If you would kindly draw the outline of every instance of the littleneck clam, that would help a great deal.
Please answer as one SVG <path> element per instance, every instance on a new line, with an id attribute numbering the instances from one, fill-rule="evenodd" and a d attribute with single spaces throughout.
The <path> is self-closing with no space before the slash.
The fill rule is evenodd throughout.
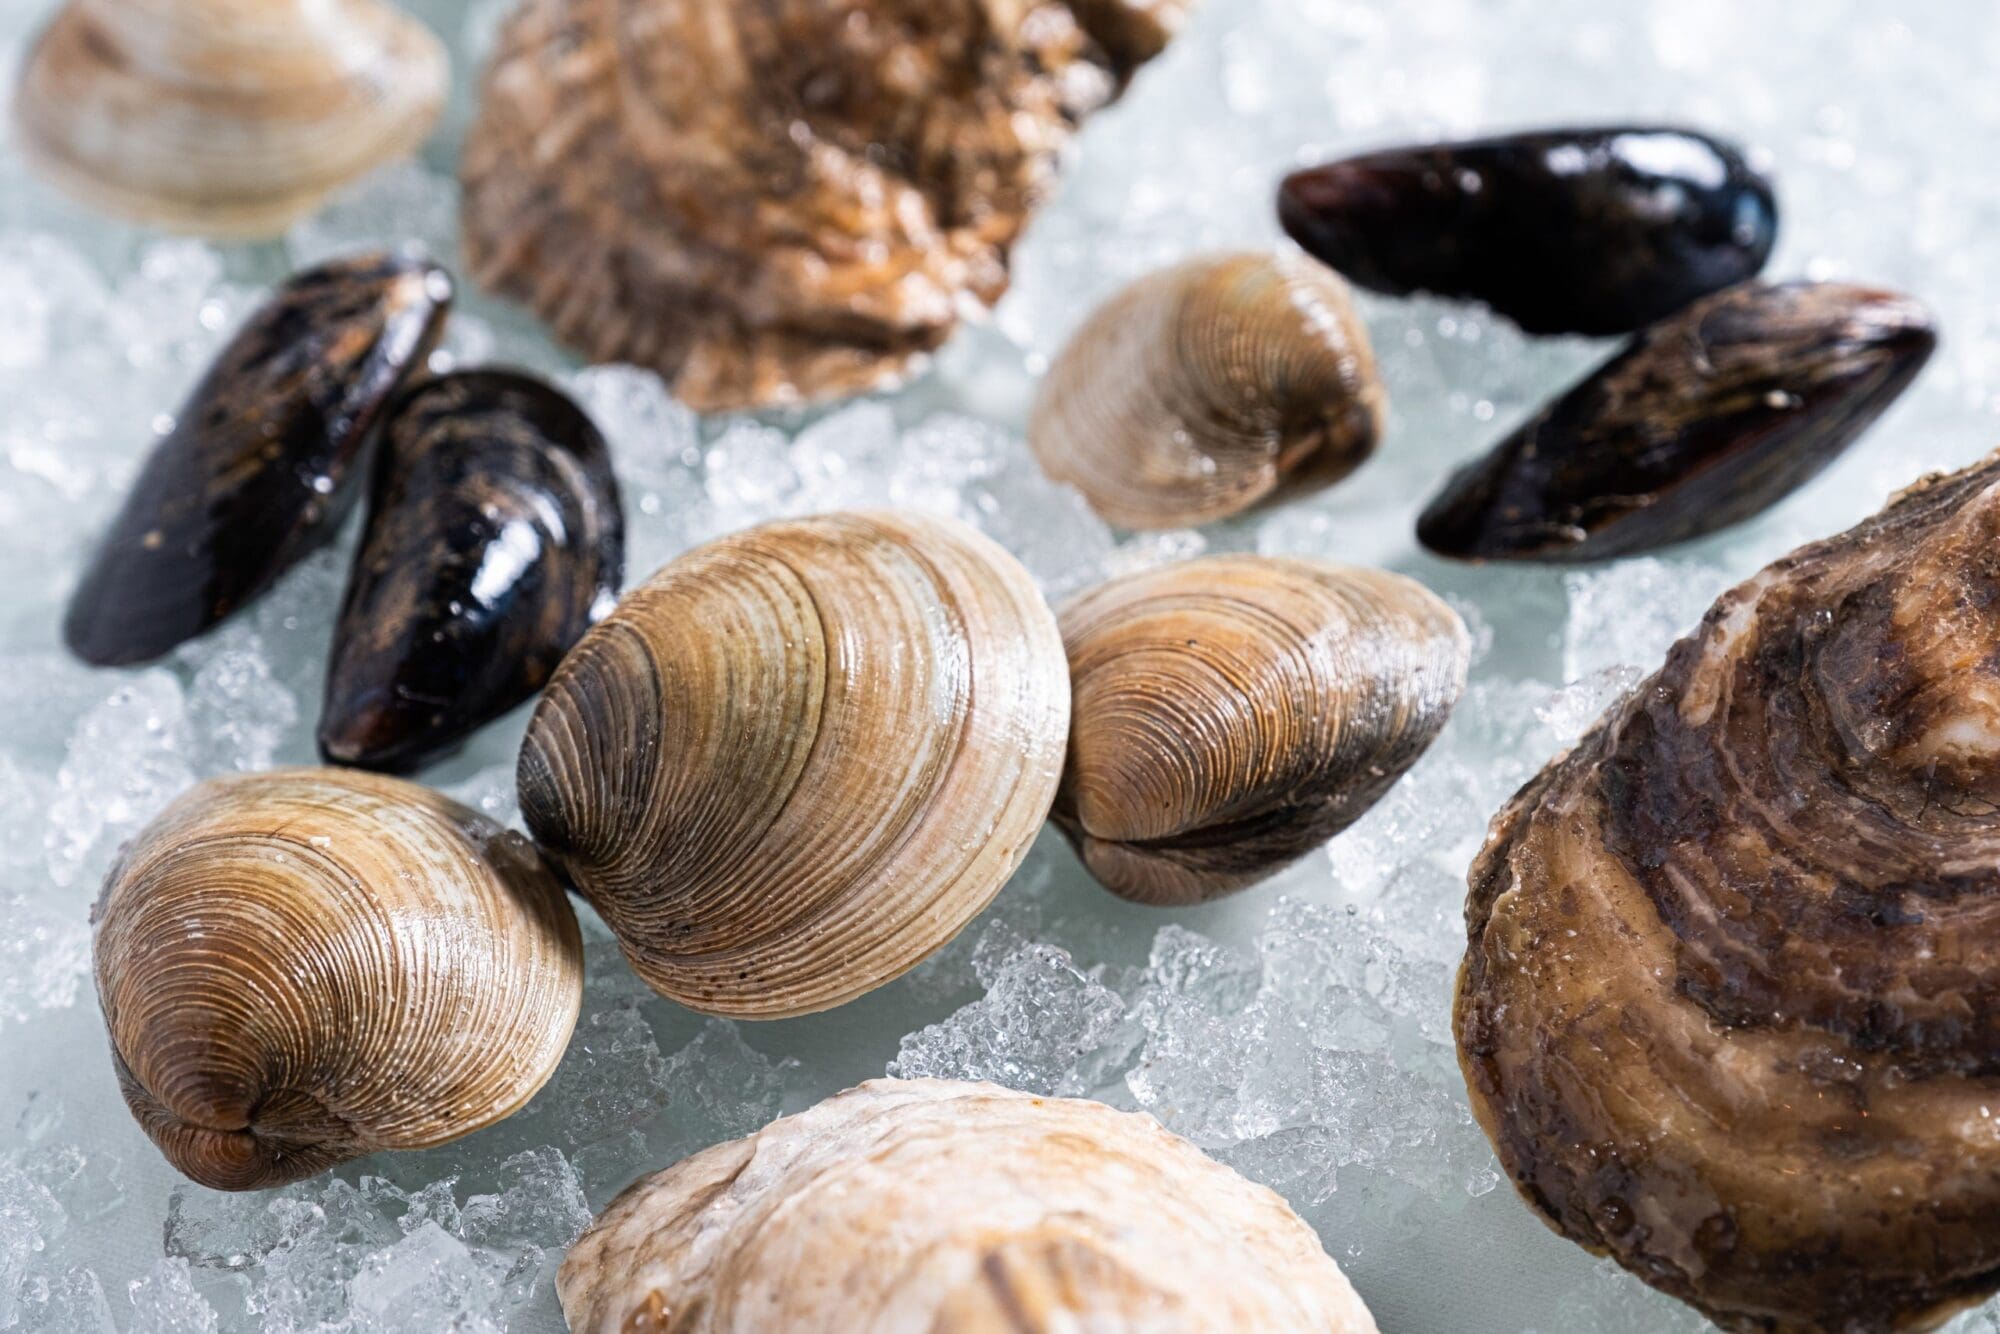
<path id="1" fill-rule="evenodd" d="M 333 537 L 360 489 L 365 449 L 382 410 L 408 372 L 421 364 L 441 329 L 452 284 L 441 268 L 412 258 L 370 255 L 333 262 L 299 274 L 245 324 L 181 407 L 171 432 L 156 445 L 70 601 L 63 632 L 73 653 L 100 666 L 130 664 L 155 659 L 239 610 L 302 558 Z"/>
<path id="2" fill-rule="evenodd" d="M 146 1132 L 178 1170 L 210 1188 L 242 1190 L 286 1183 L 366 1153 L 439 1145 L 505 1117 L 523 1105 L 556 1069 L 579 1012 L 582 977 L 581 937 L 562 890 L 526 840 L 423 787 L 354 771 L 301 769 L 214 779 L 185 793 L 126 847 L 96 909 L 95 975 L 124 1097 Z"/>
<path id="3" fill-rule="evenodd" d="M 578 637 L 611 610 L 623 573 L 623 520 L 606 444 L 587 416 L 564 394 L 540 380 L 508 371 L 482 370 L 446 375 L 415 388 L 391 410 L 373 480 L 368 528 L 355 563 L 334 641 L 318 738 L 322 756 L 333 762 L 390 770 L 413 769 L 537 692 Z"/>
<path id="4" fill-rule="evenodd" d="M 2000 599 L 2000 455 L 1955 475 L 1925 479 L 1848 533 L 1798 550 L 1725 595 L 1662 667 L 1502 809 L 1470 876 L 1469 945 L 1454 1011 L 1461 1058 L 1476 1112 L 1523 1196 L 1555 1228 L 1737 1331 L 1878 1331 L 1926 1329 L 2000 1287 L 2000 1138 L 1992 1130 L 2000 1055 Z"/>
<path id="5" fill-rule="evenodd" d="M 955 522 L 878 512 L 765 524 L 694 550 L 665 566 L 577 644 L 551 681 L 529 727 L 517 770 L 522 812 L 535 838 L 612 927 L 638 975 L 667 997 L 709 1013 L 766 1019 L 830 1008 L 912 968 L 980 912 L 1023 858 L 1056 793 L 1069 717 L 1068 678 L 1057 624 L 1022 566 L 990 540 Z"/>
<path id="6" fill-rule="evenodd" d="M 441 109 L 447 74 L 444 49 L 426 28 L 379 0 L 68 0 L 36 45 L 15 89 L 14 117 L 27 158 L 63 190 L 96 207 L 145 222 L 209 234 L 274 236 L 341 185 L 420 146 Z"/>
<path id="7" fill-rule="evenodd" d="M 1423 291 L 1484 301 L 1531 333 L 1631 333 L 1710 293 L 1752 277 L 1761 269 L 1774 243 L 1777 218 L 1772 186 L 1732 145 L 1688 130 L 1637 126 L 1541 132 L 1378 152 L 1295 173 L 1285 180 L 1279 194 L 1280 221 L 1299 244 L 1364 288 L 1396 295 Z"/>
<path id="8" fill-rule="evenodd" d="M 1387 403 L 1367 337 L 1340 277 L 1305 260 L 1254 253 L 1202 256 L 1137 280 L 1096 310 L 1055 360 L 1036 401 L 1028 437 L 1045 473 L 1074 486 L 1107 521 L 1132 529 L 1174 528 L 1217 520 L 1255 505 L 1323 487 L 1341 479 L 1370 457 L 1381 433 Z"/>
<path id="9" fill-rule="evenodd" d="M 1466 682 L 1470 640 L 1457 614 L 1417 582 L 1396 574 L 1299 559 L 1232 554 L 1167 566 L 1114 580 L 1066 606 L 1060 618 L 1073 677 L 1073 721 L 1067 768 L 1053 814 L 1095 876 L 1116 894 L 1143 903 L 1180 904 L 1216 898 L 1269 876 L 1351 824 L 1400 778 L 1442 729 Z"/>
<path id="10" fill-rule="evenodd" d="M 645 364 L 669 379 L 681 400 L 706 411 L 847 394 L 891 382 L 945 340 L 963 313 L 993 301 L 1006 286 L 1008 248 L 1052 184 L 1056 162 L 1080 117 L 1114 97 L 1135 66 L 1158 52 L 1190 0 L 1054 0 L 1029 6 L 986 0 L 845 0 L 827 5 L 731 0 L 692 5 L 656 0 L 528 0 L 503 30 L 462 160 L 464 251 L 483 285 L 528 304 L 591 359 Z"/>
<path id="11" fill-rule="evenodd" d="M 564 1315 L 575 1334 L 706 1333 L 751 1329 L 776 1334 L 835 1328 L 905 1334 L 945 1331 L 1060 1334 L 1064 1331 L 1257 1331 L 1261 1334 L 1374 1334 L 1374 1320 L 1315 1234 L 1274 1192 L 1247 1181 L 1145 1116 L 1086 1101 L 1035 1097 L 982 1083 L 875 1080 L 738 1140 L 712 1147 L 626 1189 L 572 1248 L 557 1279 Z"/>
<path id="12" fill-rule="evenodd" d="M 1460 470 L 1420 516 L 1417 534 L 1430 550 L 1455 558 L 1581 561 L 1630 554 L 1722 529 L 1770 506 L 1825 468 L 1902 393 L 1927 360 L 1937 340 L 1931 318 L 1918 303 L 1894 293 L 1837 283 L 1752 283 L 1710 296 L 1651 329 L 1484 456 Z"/>

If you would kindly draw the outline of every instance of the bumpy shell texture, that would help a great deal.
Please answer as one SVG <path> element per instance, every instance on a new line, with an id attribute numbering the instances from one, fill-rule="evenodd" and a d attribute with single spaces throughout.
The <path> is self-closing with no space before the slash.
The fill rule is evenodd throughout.
<path id="1" fill-rule="evenodd" d="M 1433 552 L 1457 558 L 1581 561 L 1631 554 L 1718 530 L 1763 510 L 1818 475 L 1908 387 L 1936 345 L 1934 323 L 1919 303 L 1890 292 L 1835 283 L 1747 284 L 1704 299 L 1648 330 L 1622 352 L 1450 480 L 1419 518 L 1418 536 Z"/>
<path id="2" fill-rule="evenodd" d="M 1926 480 L 1847 534 L 1796 551 L 1724 596 L 1659 671 L 1503 809 L 1471 874 L 1468 949 L 1454 1016 L 1473 1107 L 1526 1199 L 1557 1229 L 1737 1330 L 1870 1331 L 1925 1328 L 2000 1287 L 2000 1140 L 1991 1127 L 2000 1067 L 2000 805 L 2000 685 L 1992 649 L 2000 630 L 2000 456 L 1956 475 Z"/>
<path id="3" fill-rule="evenodd" d="M 1024 1334 L 1252 1331 L 1267 1334 L 1374 1334 L 1375 1322 L 1316 1236 L 1272 1191 L 1246 1181 L 1146 1117 L 1084 1101 L 1033 1097 L 981 1083 L 877 1080 L 848 1091 L 740 1140 L 713 1147 L 627 1189 L 571 1249 L 558 1278 L 562 1309 L 576 1334 L 628 1334 L 655 1329 L 690 1334 L 753 1329 L 770 1334 L 832 1329 L 882 1334 Z"/>
<path id="4" fill-rule="evenodd" d="M 1029 439 L 1045 473 L 1077 488 L 1100 516 L 1131 530 L 1173 528 L 1217 520 L 1264 502 L 1304 493 L 1339 481 L 1371 455 L 1381 434 L 1387 403 L 1366 334 L 1340 277 L 1306 261 L 1251 252 L 1201 257 L 1139 279 L 1094 312 L 1059 355 L 1042 386 L 1032 417 Z"/>
<path id="5" fill-rule="evenodd" d="M 96 910 L 95 974 L 124 1097 L 146 1132 L 178 1170 L 210 1188 L 239 1190 L 281 1185 L 370 1152 L 439 1145 L 503 1118 L 522 1106 L 556 1069 L 581 1005 L 582 942 L 562 890 L 526 841 L 424 787 L 352 771 L 303 769 L 209 780 L 178 799 L 124 850 Z"/>
<path id="6" fill-rule="evenodd" d="M 297 275 L 244 325 L 182 406 L 171 432 L 156 445 L 71 599 L 63 628 L 71 651 L 94 665 L 125 665 L 157 658 L 241 609 L 298 561 L 332 539 L 359 493 L 372 431 L 403 378 L 421 364 L 441 329 L 452 291 L 444 271 L 418 259 L 371 255 L 333 262 Z"/>
<path id="7" fill-rule="evenodd" d="M 1315 561 L 1243 555 L 1201 559 L 1117 579 L 1066 606 L 1060 618 L 1073 679 L 1073 719 L 1068 762 L 1054 815 L 1095 876 L 1115 893 L 1143 903 L 1180 904 L 1216 898 L 1264 879 L 1347 827 L 1399 779 L 1442 729 L 1465 684 L 1469 658 L 1468 634 L 1456 613 L 1422 586 L 1400 575 Z"/>
<path id="8" fill-rule="evenodd" d="M 372 487 L 368 529 L 356 558 L 334 641 L 318 738 L 322 756 L 334 762 L 394 771 L 415 768 L 539 691 L 575 640 L 612 608 L 623 573 L 623 520 L 606 443 L 583 411 L 560 391 L 537 379 L 507 371 L 479 370 L 448 375 L 420 385 L 396 406 L 386 427 Z"/>
<path id="9" fill-rule="evenodd" d="M 1055 161 L 1079 117 L 1112 98 L 1135 66 L 1160 50 L 1188 0 L 1087 0 L 1020 5 L 1007 0 L 715 0 L 707 5 L 633 0 L 528 0 L 502 33 L 462 161 L 464 252 L 481 284 L 529 304 L 588 357 L 654 367 L 697 409 L 727 409 L 851 393 L 891 381 L 947 337 L 962 314 L 1000 295 L 1011 243 L 1052 183 Z"/>
<path id="10" fill-rule="evenodd" d="M 768 1019 L 831 1007 L 912 968 L 984 908 L 1024 856 L 1056 793 L 1069 715 L 1068 679 L 1056 622 L 1020 564 L 984 537 L 954 522 L 891 514 L 848 514 L 764 525 L 694 550 L 663 568 L 575 647 L 538 704 L 521 753 L 517 779 L 528 828 L 615 931 L 635 971 L 660 993 L 703 1012 Z"/>
<path id="11" fill-rule="evenodd" d="M 427 29 L 379 0 L 68 0 L 30 54 L 13 99 L 19 141 L 31 162 L 62 189 L 92 206 L 149 223 L 202 233 L 238 236 L 277 235 L 337 187 L 420 146 L 441 108 L 448 73 L 443 48 Z"/>

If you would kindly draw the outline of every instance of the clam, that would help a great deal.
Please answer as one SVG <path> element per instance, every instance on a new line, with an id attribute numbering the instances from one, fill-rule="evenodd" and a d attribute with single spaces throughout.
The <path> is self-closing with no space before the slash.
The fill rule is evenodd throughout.
<path id="1" fill-rule="evenodd" d="M 590 420 L 567 396 L 542 381 L 509 371 L 481 370 L 448 375 L 417 386 L 396 405 L 386 425 L 372 486 L 368 527 L 355 563 L 334 641 L 318 738 L 328 761 L 389 770 L 413 769 L 538 692 L 575 641 L 613 606 L 623 570 L 623 520 L 606 444 Z"/>
<path id="2" fill-rule="evenodd" d="M 1067 768 L 1053 814 L 1093 874 L 1116 894 L 1142 903 L 1181 904 L 1212 899 L 1261 881 L 1347 827 L 1396 782 L 1442 729 L 1467 680 L 1470 638 L 1456 613 L 1421 585 L 1398 574 L 1298 559 L 1233 554 L 1171 565 L 1114 580 L 1067 605 L 1059 617 L 1072 674 L 1073 720 Z"/>
<path id="3" fill-rule="evenodd" d="M 1397 295 L 1418 291 L 1482 300 L 1530 333 L 1622 334 L 1639 330 L 1702 296 L 1751 278 L 1762 269 L 1774 243 L 1778 215 L 1770 182 L 1727 142 L 1692 131 L 1667 127 L 1631 126 L 1559 130 L 1382 151 L 1294 173 L 1279 192 L 1279 219 L 1298 244 L 1366 289 Z"/>
<path id="4" fill-rule="evenodd" d="M 1913 380 L 1936 344 L 1933 322 L 1920 304 L 1894 293 L 1837 283 L 1752 283 L 1710 296 L 1651 329 L 1484 456 L 1460 470 L 1420 516 L 1418 536 L 1434 552 L 1455 558 L 1577 561 L 1627 555 L 1714 531 L 1756 515 L 1819 473 L 1873 422 Z"/>
<path id="5" fill-rule="evenodd" d="M 845 514 L 763 525 L 696 549 L 661 569 L 570 651 L 534 712 L 517 769 L 522 811 L 537 841 L 611 926 L 636 972 L 661 994 L 703 1012 L 765 1019 L 830 1008 L 912 968 L 981 911 L 1023 858 L 1056 793 L 1069 714 L 1068 679 L 1055 620 L 1022 567 L 990 540 L 955 522 L 885 513 Z"/>
<path id="6" fill-rule="evenodd" d="M 1324 487 L 1346 476 L 1373 452 L 1382 430 L 1387 403 L 1367 337 L 1340 277 L 1304 260 L 1254 253 L 1207 255 L 1140 278 L 1097 309 L 1060 353 L 1040 390 L 1031 421 L 1029 440 L 1047 475 L 1076 487 L 1105 520 L 1130 529 L 1174 528 L 1217 520 L 1256 505 Z"/>
<path id="7" fill-rule="evenodd" d="M 1953 476 L 1927 478 L 1850 532 L 1794 551 L 1724 596 L 1659 669 L 1506 805 L 1474 867 L 1454 1021 L 1473 1108 L 1526 1201 L 1554 1228 L 1737 1331 L 1925 1330 L 2000 1288 L 2000 1139 L 1991 1130 L 2000 1060 L 2000 585 L 2000 455 Z"/>
<path id="8" fill-rule="evenodd" d="M 559 886 L 526 841 L 432 791 L 397 780 L 349 771 L 301 769 L 212 779 L 185 793 L 123 849 L 95 912 L 95 977 L 126 1104 L 174 1167 L 209 1188 L 239 1190 L 283 1184 L 378 1150 L 429 1147 L 467 1134 L 517 1111 L 554 1072 L 581 1005 L 582 951 L 577 925 Z"/>
<path id="9" fill-rule="evenodd" d="M 276 235 L 338 187 L 382 163 L 414 151 L 427 135 L 441 107 L 447 74 L 444 50 L 426 28 L 379 0 L 68 0 L 32 50 L 16 89 L 13 107 L 19 142 L 30 161 L 63 190 L 93 206 L 144 222 L 204 233 L 244 236 Z"/>
<path id="10" fill-rule="evenodd" d="M 451 294 L 450 279 L 435 265 L 404 257 L 369 255 L 330 263 L 297 275 L 238 332 L 180 409 L 171 432 L 157 443 L 69 603 L 63 633 L 74 654 L 96 665 L 123 665 L 155 659 L 243 608 L 299 560 L 332 538 L 357 495 L 370 434 L 401 380 L 423 361 L 441 328 Z"/>
<path id="11" fill-rule="evenodd" d="M 475 277 L 490 289 L 528 304 L 589 358 L 653 367 L 690 406 L 711 411 L 847 394 L 895 381 L 945 340 L 963 314 L 992 302 L 1006 287 L 1008 248 L 1053 183 L 1056 162 L 1081 117 L 1113 98 L 1128 74 L 1163 45 L 1189 0 L 1050 0 L 1027 7 L 976 0 L 844 0 L 836 4 L 770 4 L 755 0 L 613 5 L 600 0 L 527 0 L 501 34 L 462 159 L 464 250 Z"/>
<path id="12" fill-rule="evenodd" d="M 561 1266 L 557 1292 L 575 1334 L 623 1334 L 670 1329 L 686 1334 L 748 1329 L 784 1334 L 835 1327 L 876 1331 L 1258 1331 L 1262 1334 L 1374 1334 L 1374 1320 L 1313 1231 L 1272 1191 L 1247 1181 L 1146 1117 L 1086 1101 L 1035 1097 L 984 1084 L 876 1079 L 746 1137 L 710 1148 L 626 1189 L 588 1229 Z"/>

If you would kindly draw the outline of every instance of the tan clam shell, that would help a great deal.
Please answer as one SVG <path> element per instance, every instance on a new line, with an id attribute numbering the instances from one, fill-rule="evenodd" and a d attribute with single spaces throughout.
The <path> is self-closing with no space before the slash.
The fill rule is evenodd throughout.
<path id="1" fill-rule="evenodd" d="M 347 770 L 299 769 L 213 779 L 186 792 L 129 845 L 108 879 L 96 913 L 95 975 L 125 1099 L 148 1134 L 178 1169 L 207 1187 L 244 1190 L 286 1183 L 369 1152 L 439 1145 L 510 1115 L 554 1073 L 581 1005 L 582 953 L 577 924 L 561 889 L 527 842 L 435 792 L 403 781 Z"/>
<path id="2" fill-rule="evenodd" d="M 1470 641 L 1458 614 L 1423 586 L 1399 574 L 1302 559 L 1230 554 L 1176 564 L 1116 579 L 1066 605 L 1060 617 L 1073 681 L 1073 722 L 1068 764 L 1054 814 L 1095 876 L 1116 894 L 1142 903 L 1179 904 L 1215 898 L 1262 880 L 1346 828 L 1395 783 L 1442 729 L 1466 682 Z"/>
<path id="3" fill-rule="evenodd" d="M 448 77 L 444 49 L 427 28 L 379 0 L 69 0 L 37 42 L 20 77 L 13 104 L 19 141 L 31 163 L 68 194 L 108 212 L 181 230 L 225 236 L 274 236 L 341 185 L 420 146 L 437 118 Z"/>
<path id="4" fill-rule="evenodd" d="M 1203 524 L 1270 501 L 1319 489 L 1348 475 L 1372 454 L 1383 428 L 1387 401 L 1365 329 L 1353 309 L 1346 282 L 1327 268 L 1297 257 L 1245 252 L 1204 256 L 1146 275 L 1116 294 L 1089 317 L 1054 361 L 1033 407 L 1029 441 L 1047 475 L 1076 487 L 1103 518 L 1124 528 L 1150 530 Z"/>
<path id="5" fill-rule="evenodd" d="M 698 1011 L 771 1019 L 835 1006 L 912 968 L 983 909 L 1023 858 L 1056 793 L 1068 720 L 1069 686 L 1056 622 L 1021 565 L 991 541 L 957 522 L 877 512 L 765 524 L 694 550 L 664 567 L 573 648 L 552 680 L 530 724 L 517 771 L 523 813 L 535 837 L 616 932 L 633 967 L 657 991 Z"/>
<path id="6" fill-rule="evenodd" d="M 1255 1330 L 1260 1334 L 1374 1334 L 1376 1323 L 1318 1238 L 1274 1192 L 1247 1181 L 1145 1116 L 1086 1101 L 1035 1097 L 981 1083 L 875 1080 L 639 1181 L 614 1201 L 569 1253 L 557 1282 L 564 1313 L 575 1334 L 621 1334 L 658 1329 L 690 1334 L 753 1329 L 769 1334 L 832 1329 L 880 1334 L 1024 1334 Z"/>

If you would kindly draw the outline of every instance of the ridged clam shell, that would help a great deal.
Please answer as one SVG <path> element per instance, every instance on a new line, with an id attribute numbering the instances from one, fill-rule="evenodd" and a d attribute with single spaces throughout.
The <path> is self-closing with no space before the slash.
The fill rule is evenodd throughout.
<path id="1" fill-rule="evenodd" d="M 1047 475 L 1076 487 L 1097 512 L 1113 524 L 1132 529 L 1174 528 L 1218 520 L 1255 505 L 1324 487 L 1347 475 L 1373 452 L 1383 427 L 1387 401 L 1366 335 L 1340 278 L 1310 261 L 1252 253 L 1204 256 L 1143 277 L 1097 308 L 1057 358 L 1038 394 L 1029 440 Z"/>
<path id="2" fill-rule="evenodd" d="M 1067 769 L 1053 814 L 1095 876 L 1116 894 L 1142 903 L 1181 904 L 1217 898 L 1266 878 L 1347 827 L 1396 782 L 1442 729 L 1466 682 L 1470 640 L 1457 614 L 1420 584 L 1397 574 L 1299 559 L 1232 554 L 1172 565 L 1114 580 L 1063 608 L 1060 619 L 1073 681 L 1073 719 Z"/>
<path id="3" fill-rule="evenodd" d="M 767 1019 L 827 1008 L 863 993 L 913 967 L 983 909 L 1024 856 L 1055 795 L 1069 714 L 1068 680 L 1055 621 L 1021 565 L 986 538 L 955 522 L 878 512 L 765 524 L 694 550 L 662 568 L 576 646 L 549 685 L 530 725 L 517 772 L 523 814 L 537 840 L 614 929 L 635 971 L 663 995 L 704 1012 Z"/>
<path id="4" fill-rule="evenodd" d="M 1145 1116 L 1078 1100 L 1033 1097 L 982 1083 L 875 1080 L 741 1139 L 713 1147 L 629 1188 L 597 1220 L 567 1256 L 557 1283 L 565 1315 L 576 1334 L 627 1334 L 656 1329 L 698 1334 L 753 1328 L 771 1334 L 838 1328 L 892 1334 L 1094 1331 L 1257 1331 L 1261 1334 L 1374 1334 L 1375 1322 L 1312 1230 L 1273 1192 L 1245 1180 Z"/>
<path id="5" fill-rule="evenodd" d="M 582 955 L 577 925 L 560 888 L 526 841 L 424 787 L 353 771 L 301 769 L 213 779 L 184 794 L 125 848 L 96 910 L 95 976 L 124 1096 L 135 1116 L 174 1167 L 205 1186 L 241 1190 L 284 1184 L 369 1152 L 439 1145 L 512 1114 L 546 1081 L 561 1058 L 581 1005 Z"/>

